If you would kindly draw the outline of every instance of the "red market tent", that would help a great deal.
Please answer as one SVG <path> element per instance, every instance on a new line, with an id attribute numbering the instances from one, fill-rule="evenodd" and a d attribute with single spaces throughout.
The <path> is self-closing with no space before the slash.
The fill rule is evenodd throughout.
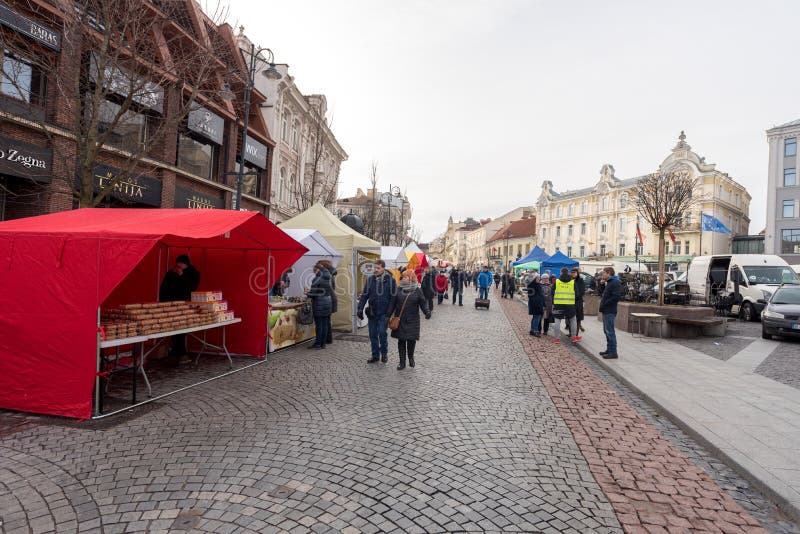
<path id="1" fill-rule="evenodd" d="M 266 317 L 268 290 L 280 274 L 308 250 L 258 213 L 223 210 L 154 209 L 105 209 L 83 209 L 0 223 L 0 271 L 1 275 L 0 312 L 0 408 L 82 418 L 90 418 L 96 370 L 98 310 L 124 303 L 156 301 L 162 276 L 179 254 L 188 253 L 201 274 L 200 290 L 221 290 L 241 322 L 228 328 L 228 347 L 232 352 L 257 356 L 266 355 Z"/>

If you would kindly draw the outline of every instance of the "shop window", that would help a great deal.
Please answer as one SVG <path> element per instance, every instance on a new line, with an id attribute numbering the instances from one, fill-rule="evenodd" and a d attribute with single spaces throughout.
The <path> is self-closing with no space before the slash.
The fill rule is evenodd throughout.
<path id="1" fill-rule="evenodd" d="M 98 107 L 98 133 L 102 134 L 109 132 L 105 144 L 133 152 L 141 150 L 147 140 L 148 116 L 130 109 L 122 113 L 120 104 L 105 99 Z"/>
<path id="2" fill-rule="evenodd" d="M 186 133 L 179 134 L 179 141 L 177 162 L 177 166 L 181 169 L 192 174 L 214 181 L 217 177 L 217 165 L 219 149 L 216 145 L 199 137 L 195 137 Z"/>
<path id="3" fill-rule="evenodd" d="M 243 165 L 244 169 L 242 193 L 251 196 L 259 198 L 261 187 L 261 182 L 262 170 L 246 161 Z M 237 170 L 238 168 L 238 161 L 237 163 Z"/>
<path id="4" fill-rule="evenodd" d="M 47 79 L 43 70 L 34 64 L 5 49 L 3 55 L 2 75 L 0 86 L 0 91 L 4 95 L 40 107 L 45 107 Z"/>

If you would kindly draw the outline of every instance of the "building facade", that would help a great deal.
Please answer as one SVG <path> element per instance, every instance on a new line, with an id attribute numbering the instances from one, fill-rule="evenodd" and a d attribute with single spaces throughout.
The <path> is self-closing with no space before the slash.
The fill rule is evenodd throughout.
<path id="1" fill-rule="evenodd" d="M 614 166 L 607 164 L 601 168 L 599 181 L 592 187 L 560 193 L 555 191 L 551 181 L 545 181 L 536 204 L 539 246 L 551 254 L 558 251 L 578 260 L 612 258 L 616 261 L 633 261 L 636 255 L 636 225 L 638 221 L 643 243 L 638 252 L 641 262 L 656 262 L 658 254 L 658 236 L 637 212 L 632 201 L 632 189 L 640 177 L 621 180 L 614 175 Z M 742 186 L 691 150 L 682 131 L 678 143 L 659 167 L 659 171 L 666 172 L 677 169 L 686 170 L 697 180 L 699 200 L 693 209 L 685 214 L 681 225 L 673 229 L 674 241 L 667 235 L 665 244 L 666 260 L 678 263 L 687 263 L 695 255 L 729 253 L 731 249 L 731 238 L 736 235 L 747 235 L 749 227 L 749 205 L 751 197 Z M 702 214 L 714 216 L 731 230 L 731 235 L 701 230 L 701 218 Z"/>
<path id="2" fill-rule="evenodd" d="M 503 256 L 496 251 L 492 252 L 491 247 L 487 247 L 487 241 L 505 225 L 512 221 L 527 218 L 533 214 L 534 208 L 530 206 L 520 206 L 494 219 L 482 219 L 479 226 L 467 232 L 466 237 L 466 266 L 470 268 L 479 268 L 485 265 L 497 265 Z"/>
<path id="3" fill-rule="evenodd" d="M 258 107 L 266 99 L 257 91 L 252 91 L 247 147 L 240 146 L 243 111 L 239 108 L 246 85 L 238 73 L 247 72 L 229 26 L 214 23 L 193 0 L 171 2 L 167 18 L 158 2 L 141 2 L 139 16 L 164 19 L 152 24 L 140 24 L 143 34 L 129 40 L 144 48 L 127 61 L 135 70 L 111 63 L 100 65 L 114 54 L 102 55 L 87 34 L 111 30 L 91 13 L 81 13 L 81 4 L 73 1 L 76 16 L 43 0 L 10 1 L 0 15 L 0 39 L 3 45 L 3 81 L 0 92 L 0 219 L 10 219 L 78 208 L 82 182 L 75 175 L 92 176 L 97 207 L 158 207 L 229 208 L 235 194 L 237 161 L 243 151 L 246 165 L 253 170 L 251 183 L 245 190 L 241 208 L 269 215 L 268 178 L 265 174 L 273 145 Z M 170 78 L 171 66 L 203 60 L 220 83 L 194 94 L 193 101 L 186 88 Z M 92 104 L 99 110 L 94 133 L 101 142 L 94 155 L 87 156 L 80 144 L 86 133 L 76 129 Z M 234 101 L 222 97 L 225 69 L 239 68 L 229 79 Z M 125 19 L 126 13 L 111 13 L 115 20 Z M 191 111 L 183 115 L 174 111 L 184 106 Z M 85 93 L 67 91 L 71 87 L 80 87 Z"/>
<path id="4" fill-rule="evenodd" d="M 766 132 L 769 150 L 766 224 L 764 250 L 766 254 L 778 254 L 792 264 L 800 264 L 800 183 L 797 176 L 798 164 L 797 141 L 800 136 L 800 119 L 774 127 Z"/>
<path id="5" fill-rule="evenodd" d="M 526 255 L 536 246 L 537 240 L 536 218 L 533 214 L 522 219 L 511 222 L 505 225 L 492 235 L 485 244 L 487 256 L 493 260 L 494 268 L 507 271 L 509 264 Z"/>
<path id="6" fill-rule="evenodd" d="M 319 201 L 335 213 L 341 166 L 348 156 L 331 129 L 328 117 L 327 98 L 321 94 L 304 95 L 296 84 L 287 64 L 274 65 L 281 77 L 275 80 L 262 75 L 270 66 L 264 61 L 258 61 L 255 87 L 266 96 L 267 102 L 261 110 L 269 131 L 273 133 L 276 145 L 275 154 L 269 170 L 272 185 L 269 198 L 272 206 L 271 220 L 277 223 L 289 219 Z M 237 42 L 242 49 L 249 51 L 252 43 L 244 34 L 244 28 L 240 27 Z"/>

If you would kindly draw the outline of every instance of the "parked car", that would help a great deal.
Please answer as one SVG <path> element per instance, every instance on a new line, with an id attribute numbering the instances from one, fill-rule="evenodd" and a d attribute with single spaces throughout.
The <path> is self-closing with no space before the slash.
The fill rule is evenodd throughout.
<path id="1" fill-rule="evenodd" d="M 800 286 L 790 285 L 783 285 L 776 290 L 770 298 L 761 314 L 762 322 L 762 338 L 771 339 L 773 335 L 784 336 L 800 336 Z"/>

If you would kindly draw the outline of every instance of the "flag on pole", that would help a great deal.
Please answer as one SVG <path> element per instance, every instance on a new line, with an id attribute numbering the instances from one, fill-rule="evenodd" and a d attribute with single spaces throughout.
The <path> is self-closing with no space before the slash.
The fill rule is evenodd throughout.
<path id="1" fill-rule="evenodd" d="M 639 225 L 639 223 L 637 220 L 636 227 L 636 233 L 639 245 L 643 245 L 643 240 Z"/>
<path id="2" fill-rule="evenodd" d="M 701 214 L 701 225 L 702 231 L 707 231 L 727 234 L 731 234 L 731 232 L 720 220 L 715 217 L 711 215 L 705 214 Z"/>
<path id="3" fill-rule="evenodd" d="M 676 241 L 676 237 L 670 228 L 667 228 L 667 230 L 669 234 L 670 239 L 674 244 Z"/>

